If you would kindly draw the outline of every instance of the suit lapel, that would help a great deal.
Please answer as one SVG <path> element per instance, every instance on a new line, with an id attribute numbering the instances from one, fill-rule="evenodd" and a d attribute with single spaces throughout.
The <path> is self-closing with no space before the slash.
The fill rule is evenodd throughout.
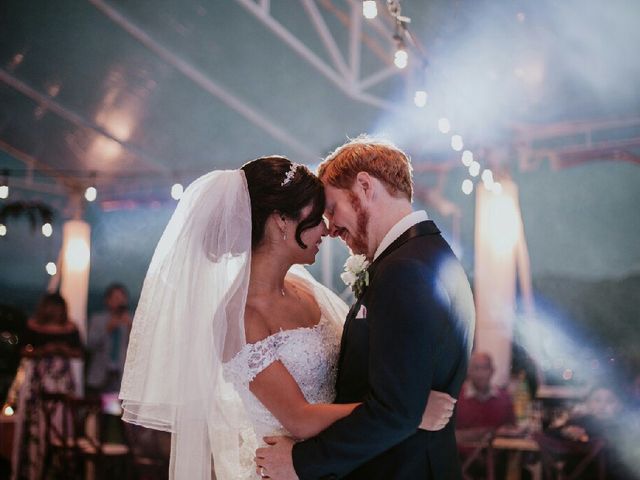
<path id="1" fill-rule="evenodd" d="M 346 348 L 346 342 L 348 331 L 350 325 L 357 313 L 360 307 L 362 295 L 351 307 L 347 315 L 343 328 L 341 339 L 338 363 L 336 382 L 337 388 L 340 384 L 340 376 L 342 369 L 342 364 Z"/>
<path id="2" fill-rule="evenodd" d="M 435 234 L 441 233 L 433 221 L 425 221 L 412 226 L 401 235 L 384 250 L 368 268 L 369 272 L 369 283 L 372 282 L 374 273 L 381 260 L 408 241 L 419 236 Z M 365 296 L 367 287 L 350 309 L 347 315 L 343 329 L 341 344 L 338 362 L 338 369 L 336 381 L 336 385 L 339 389 L 341 372 L 343 371 L 343 363 L 349 328 L 360 307 Z"/>
<path id="3" fill-rule="evenodd" d="M 427 220 L 414 225 L 408 229 L 388 246 L 375 260 L 368 268 L 369 274 L 369 284 L 373 281 L 375 271 L 383 259 L 402 245 L 412 239 L 421 236 L 439 234 L 440 231 L 432 220 Z"/>

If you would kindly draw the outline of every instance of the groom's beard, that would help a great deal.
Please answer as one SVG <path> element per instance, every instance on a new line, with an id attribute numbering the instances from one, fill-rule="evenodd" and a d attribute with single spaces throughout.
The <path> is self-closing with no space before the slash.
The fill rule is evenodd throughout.
<path id="1" fill-rule="evenodd" d="M 357 230 L 354 235 L 351 235 L 351 243 L 350 248 L 354 254 L 364 254 L 368 257 L 368 225 L 370 216 L 369 211 L 364 208 L 356 194 L 350 191 L 349 192 L 350 202 L 357 216 L 356 226 Z"/>

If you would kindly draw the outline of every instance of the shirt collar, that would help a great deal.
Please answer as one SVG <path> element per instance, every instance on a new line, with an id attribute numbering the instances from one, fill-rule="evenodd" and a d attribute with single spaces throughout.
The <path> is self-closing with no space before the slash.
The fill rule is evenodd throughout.
<path id="1" fill-rule="evenodd" d="M 494 398 L 498 397 L 499 391 L 495 385 L 491 385 L 488 395 L 481 394 L 476 390 L 471 382 L 466 382 L 465 387 L 465 396 L 468 398 L 478 398 L 481 400 L 485 400 L 489 398 Z"/>
<path id="2" fill-rule="evenodd" d="M 387 233 L 383 238 L 374 255 L 373 260 L 374 260 L 399 237 L 407 230 L 418 223 L 428 220 L 428 216 L 425 210 L 418 210 L 407 215 L 397 222 Z"/>

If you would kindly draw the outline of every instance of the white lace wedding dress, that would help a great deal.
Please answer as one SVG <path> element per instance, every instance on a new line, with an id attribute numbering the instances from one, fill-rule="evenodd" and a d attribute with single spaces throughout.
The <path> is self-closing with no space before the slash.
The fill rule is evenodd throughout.
<path id="1" fill-rule="evenodd" d="M 225 364 L 225 377 L 233 383 L 243 403 L 257 439 L 261 442 L 262 436 L 275 435 L 287 435 L 288 433 L 279 421 L 266 409 L 249 389 L 249 383 L 263 370 L 275 361 L 281 361 L 297 382 L 308 403 L 332 403 L 335 396 L 335 383 L 341 334 L 340 326 L 328 320 L 324 313 L 315 327 L 303 327 L 290 330 L 282 330 L 254 344 L 247 344 L 238 352 L 234 358 Z"/>

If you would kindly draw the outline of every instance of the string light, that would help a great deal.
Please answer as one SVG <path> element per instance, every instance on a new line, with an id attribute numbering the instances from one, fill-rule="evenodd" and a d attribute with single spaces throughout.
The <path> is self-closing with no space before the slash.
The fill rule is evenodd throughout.
<path id="1" fill-rule="evenodd" d="M 480 171 L 480 165 L 477 161 L 473 161 L 469 167 L 469 174 L 473 177 L 475 177 L 479 175 Z"/>
<path id="2" fill-rule="evenodd" d="M 92 202 L 96 200 L 97 196 L 97 190 L 95 187 L 91 186 L 85 190 L 85 197 L 87 201 Z"/>
<path id="3" fill-rule="evenodd" d="M 493 183 L 493 174 L 491 170 L 489 169 L 485 169 L 482 173 L 481 178 L 485 186 L 489 189 L 490 189 Z"/>
<path id="4" fill-rule="evenodd" d="M 7 233 L 7 228 L 4 224 L 0 224 L 0 236 L 5 236 Z"/>
<path id="5" fill-rule="evenodd" d="M 451 137 L 451 146 L 453 150 L 457 151 L 461 151 L 464 145 L 463 140 L 461 136 L 456 134 Z"/>
<path id="6" fill-rule="evenodd" d="M 362 8 L 363 16 L 368 19 L 372 19 L 376 18 L 377 14 L 377 5 L 375 0 L 364 0 L 362 4 Z"/>
<path id="7" fill-rule="evenodd" d="M 464 166 L 468 167 L 472 164 L 473 160 L 473 153 L 469 150 L 465 150 L 462 154 L 462 155 L 461 159 Z"/>
<path id="8" fill-rule="evenodd" d="M 462 187 L 461 187 L 464 194 L 469 195 L 472 193 L 473 189 L 473 182 L 469 179 L 465 179 L 462 183 Z"/>
<path id="9" fill-rule="evenodd" d="M 49 223 L 47 222 L 42 225 L 42 234 L 46 237 L 51 237 L 51 236 L 53 232 L 52 225 Z"/>
<path id="10" fill-rule="evenodd" d="M 446 118 L 440 118 L 438 121 L 438 128 L 441 133 L 445 134 L 449 132 L 451 128 L 450 121 Z"/>
<path id="11" fill-rule="evenodd" d="M 92 172 L 91 177 L 92 179 L 91 184 L 85 191 L 85 198 L 88 202 L 92 202 L 96 200 L 97 196 L 96 179 L 96 172 Z"/>
<path id="12" fill-rule="evenodd" d="M 46 272 L 51 276 L 52 276 L 56 275 L 57 271 L 57 267 L 55 263 L 53 262 L 48 262 L 45 267 Z"/>
<path id="13" fill-rule="evenodd" d="M 172 186 L 171 191 L 171 196 L 174 200 L 178 200 L 182 197 L 184 190 L 183 185 L 179 183 L 176 183 Z"/>
<path id="14" fill-rule="evenodd" d="M 414 102 L 417 107 L 422 108 L 426 106 L 427 100 L 427 92 L 423 90 L 417 90 L 414 95 Z"/>
<path id="15" fill-rule="evenodd" d="M 408 54 L 405 48 L 404 49 L 404 44 L 400 43 L 398 46 L 394 55 L 394 63 L 398 69 L 405 69 L 408 64 Z"/>
<path id="16" fill-rule="evenodd" d="M 3 172 L 2 178 L 2 182 L 0 185 L 0 199 L 4 199 L 8 198 L 9 194 L 9 185 L 8 180 L 9 174 L 8 170 L 4 169 Z"/>

